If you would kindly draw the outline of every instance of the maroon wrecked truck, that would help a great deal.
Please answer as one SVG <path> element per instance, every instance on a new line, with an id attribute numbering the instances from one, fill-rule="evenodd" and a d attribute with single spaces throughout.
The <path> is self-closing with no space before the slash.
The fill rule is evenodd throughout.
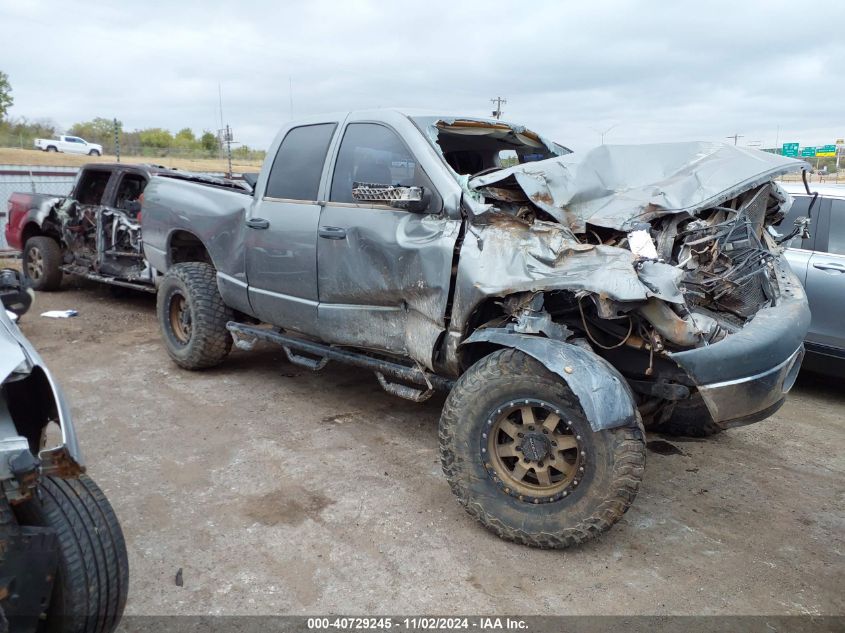
<path id="1" fill-rule="evenodd" d="M 246 349 L 259 339 L 280 345 L 291 362 L 317 371 L 333 360 L 371 370 L 387 392 L 419 402 L 438 390 L 448 392 L 440 421 L 442 471 L 466 511 L 501 537 L 538 547 L 567 547 L 595 537 L 615 523 L 633 502 L 642 478 L 645 459 L 644 428 L 699 437 L 766 418 L 781 406 L 799 371 L 810 314 L 802 287 L 783 259 L 782 236 L 774 230 L 792 203 L 773 178 L 806 167 L 805 163 L 762 152 L 709 143 L 603 147 L 578 155 L 525 128 L 495 120 L 388 110 L 315 117 L 287 124 L 276 138 L 251 193 L 151 174 L 142 205 L 143 253 L 157 275 L 157 310 L 166 349 L 179 366 L 197 370 L 222 363 L 234 343 Z"/>

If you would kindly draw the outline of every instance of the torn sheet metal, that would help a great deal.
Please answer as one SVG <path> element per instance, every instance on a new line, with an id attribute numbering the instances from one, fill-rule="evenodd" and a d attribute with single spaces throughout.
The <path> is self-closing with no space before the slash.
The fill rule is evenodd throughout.
<path id="1" fill-rule="evenodd" d="M 684 303 L 679 287 L 684 272 L 668 264 L 639 260 L 630 250 L 604 245 L 583 244 L 573 240 L 566 229 L 553 222 L 536 221 L 530 224 L 502 214 L 495 214 L 487 224 L 472 227 L 468 232 L 461 250 L 461 266 L 458 272 L 456 303 L 460 305 L 474 294 L 475 300 L 487 296 L 506 296 L 517 292 L 561 290 L 590 292 L 618 302 L 646 301 L 650 296 L 674 303 Z"/>
<path id="2" fill-rule="evenodd" d="M 584 232 L 587 224 L 625 231 L 630 230 L 635 222 L 649 221 L 658 217 L 685 212 L 690 215 L 718 205 L 779 175 L 810 168 L 808 163 L 760 151 L 716 143 L 687 142 L 626 146 L 603 145 L 584 153 L 574 153 L 514 166 L 469 179 L 468 189 L 490 191 L 491 185 L 512 189 L 516 184 L 536 206 L 576 233 Z"/>

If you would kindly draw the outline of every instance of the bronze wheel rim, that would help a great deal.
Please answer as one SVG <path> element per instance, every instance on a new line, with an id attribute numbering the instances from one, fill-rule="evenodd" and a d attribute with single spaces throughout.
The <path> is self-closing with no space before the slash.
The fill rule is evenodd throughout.
<path id="1" fill-rule="evenodd" d="M 27 253 L 26 270 L 30 279 L 37 280 L 41 279 L 44 273 L 44 260 L 43 255 L 39 249 L 35 247 L 31 247 Z"/>
<path id="2" fill-rule="evenodd" d="M 498 409 L 487 419 L 487 430 L 482 437 L 482 451 L 486 469 L 503 492 L 529 503 L 537 503 L 557 501 L 571 494 L 585 472 L 586 455 L 580 433 L 572 428 L 572 422 L 567 419 L 566 412 L 545 401 L 533 399 L 522 399 L 510 402 Z"/>
<path id="3" fill-rule="evenodd" d="M 183 295 L 176 293 L 171 298 L 169 308 L 169 321 L 176 340 L 183 345 L 187 344 L 191 339 L 192 323 L 190 309 L 186 299 Z"/>

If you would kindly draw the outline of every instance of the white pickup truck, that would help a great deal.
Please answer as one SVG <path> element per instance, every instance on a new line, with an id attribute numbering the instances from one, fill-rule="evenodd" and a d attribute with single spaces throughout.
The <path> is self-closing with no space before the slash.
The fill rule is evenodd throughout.
<path id="1" fill-rule="evenodd" d="M 102 153 L 102 146 L 98 144 L 90 143 L 79 137 L 66 135 L 61 135 L 56 139 L 47 139 L 39 138 L 34 140 L 34 148 L 49 152 L 61 152 L 83 154 L 94 156 L 100 156 Z"/>

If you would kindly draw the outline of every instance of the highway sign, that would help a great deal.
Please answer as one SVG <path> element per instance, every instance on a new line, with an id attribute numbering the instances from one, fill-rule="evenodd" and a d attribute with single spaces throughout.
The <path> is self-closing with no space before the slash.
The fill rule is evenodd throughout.
<path id="1" fill-rule="evenodd" d="M 799 143 L 795 142 L 791 142 L 789 143 L 784 143 L 782 147 L 782 155 L 789 157 L 798 157 L 799 153 Z"/>
<path id="2" fill-rule="evenodd" d="M 836 154 L 836 145 L 825 145 L 816 149 L 816 156 L 825 157 L 834 157 Z"/>
<path id="3" fill-rule="evenodd" d="M 816 157 L 816 147 L 805 147 L 801 149 L 800 155 L 803 157 Z"/>

